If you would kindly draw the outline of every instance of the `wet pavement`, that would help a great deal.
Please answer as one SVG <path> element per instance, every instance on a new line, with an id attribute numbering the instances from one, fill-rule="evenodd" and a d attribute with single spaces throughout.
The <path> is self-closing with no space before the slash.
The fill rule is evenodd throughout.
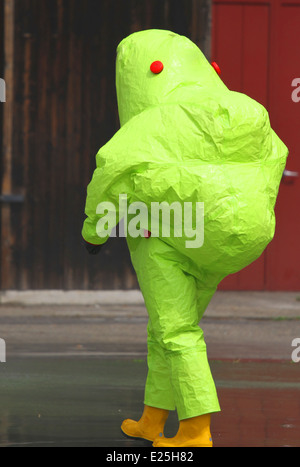
<path id="1" fill-rule="evenodd" d="M 146 361 L 141 359 L 105 359 L 28 358 L 11 360 L 7 365 L 1 365 L 0 447 L 142 447 L 144 442 L 126 439 L 121 433 L 119 428 L 123 419 L 128 417 L 139 418 L 143 404 L 143 390 L 146 373 Z M 215 447 L 300 447 L 300 393 L 299 370 L 296 364 L 284 362 L 247 362 L 213 361 L 211 365 L 216 382 L 223 412 L 214 415 L 212 429 Z M 166 428 L 166 433 L 169 437 L 175 434 L 178 424 L 175 413 L 171 413 Z"/>
<path id="2" fill-rule="evenodd" d="M 143 407 L 143 393 L 147 371 L 145 342 L 147 318 L 142 306 L 107 305 L 103 307 L 28 307 L 7 305 L 0 307 L 0 337 L 7 341 L 7 363 L 0 363 L 0 447 L 126 447 L 131 448 L 149 446 L 141 441 L 129 440 L 120 433 L 120 426 L 124 418 L 139 418 Z M 215 447 L 300 447 L 300 364 L 291 361 L 291 340 L 300 336 L 299 303 L 295 295 L 295 302 L 288 312 L 282 309 L 270 315 L 265 311 L 257 315 L 254 309 L 242 312 L 228 309 L 222 316 L 218 312 L 218 301 L 203 322 L 209 351 L 211 367 L 219 395 L 222 413 L 213 415 L 212 430 Z M 174 436 L 178 426 L 176 414 L 171 412 L 166 428 L 166 436 Z"/>

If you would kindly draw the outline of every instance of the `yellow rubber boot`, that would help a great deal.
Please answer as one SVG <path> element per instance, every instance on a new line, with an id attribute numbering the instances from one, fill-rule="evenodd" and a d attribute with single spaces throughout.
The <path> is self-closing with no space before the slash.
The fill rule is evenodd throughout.
<path id="1" fill-rule="evenodd" d="M 145 405 L 143 414 L 141 418 L 138 422 L 133 420 L 127 419 L 122 424 L 121 429 L 125 435 L 134 438 L 138 438 L 147 440 L 153 442 L 158 436 L 163 435 L 164 427 L 169 414 L 169 411 L 152 407 Z"/>
<path id="2" fill-rule="evenodd" d="M 164 436 L 160 436 L 156 438 L 153 444 L 154 447 L 213 447 L 213 445 L 210 428 L 211 417 L 209 413 L 206 415 L 200 416 L 180 421 L 179 429 L 177 435 L 173 438 L 165 438 Z"/>

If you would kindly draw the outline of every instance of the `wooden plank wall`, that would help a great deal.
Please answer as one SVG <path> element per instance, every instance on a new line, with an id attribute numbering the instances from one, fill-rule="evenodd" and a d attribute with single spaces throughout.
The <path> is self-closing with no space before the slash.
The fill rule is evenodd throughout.
<path id="1" fill-rule="evenodd" d="M 8 105 L 13 105 L 13 127 L 11 161 L 11 174 L 2 173 L 2 191 L 5 182 L 13 193 L 24 194 L 25 202 L 21 204 L 2 205 L 1 289 L 129 289 L 138 287 L 124 240 L 111 239 L 101 255 L 95 258 L 88 256 L 81 246 L 81 234 L 86 188 L 95 166 L 95 156 L 98 150 L 119 129 L 115 91 L 115 52 L 117 44 L 130 33 L 147 28 L 163 28 L 187 35 L 208 53 L 210 48 L 210 0 L 0 0 L 2 5 L 14 6 L 13 37 L 14 58 L 6 57 L 6 66 L 13 65 L 13 86 L 8 97 Z M 1 162 L 8 156 L 7 148 L 1 143 Z M 12 44 L 6 44 L 9 50 Z"/>

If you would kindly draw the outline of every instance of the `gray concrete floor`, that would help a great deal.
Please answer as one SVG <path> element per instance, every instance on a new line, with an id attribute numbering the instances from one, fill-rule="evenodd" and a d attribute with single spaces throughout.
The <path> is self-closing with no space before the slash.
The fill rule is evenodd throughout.
<path id="1" fill-rule="evenodd" d="M 7 347 L 7 362 L 0 365 L 0 447 L 13 446 L 31 447 L 52 446 L 142 447 L 144 442 L 125 439 L 120 432 L 120 423 L 126 417 L 139 418 L 143 405 L 143 393 L 147 370 L 146 363 L 146 337 L 147 313 L 140 299 L 123 300 L 120 292 L 118 300 L 115 294 L 93 304 L 31 304 L 25 301 L 3 303 L 0 307 L 0 338 L 5 339 Z M 247 292 L 243 293 L 219 292 L 213 299 L 201 324 L 204 329 L 212 370 L 217 386 L 223 412 L 213 417 L 213 434 L 215 446 L 300 446 L 300 363 L 291 362 L 292 340 L 300 336 L 300 293 L 276 294 Z M 176 414 L 171 413 L 165 433 L 169 436 L 175 434 L 178 426 Z"/>

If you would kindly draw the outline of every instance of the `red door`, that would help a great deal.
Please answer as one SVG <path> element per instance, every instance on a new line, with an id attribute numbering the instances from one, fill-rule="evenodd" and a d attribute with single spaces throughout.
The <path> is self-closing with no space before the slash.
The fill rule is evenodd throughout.
<path id="1" fill-rule="evenodd" d="M 289 148 L 290 154 L 287 165 L 286 176 L 281 184 L 276 210 L 277 225 L 275 238 L 262 256 L 254 263 L 239 273 L 225 278 L 220 288 L 224 290 L 300 290 L 300 0 L 214 0 L 213 4 L 212 59 L 219 64 L 225 84 L 232 90 L 244 92 L 264 105 L 269 110 L 272 127 Z"/>

